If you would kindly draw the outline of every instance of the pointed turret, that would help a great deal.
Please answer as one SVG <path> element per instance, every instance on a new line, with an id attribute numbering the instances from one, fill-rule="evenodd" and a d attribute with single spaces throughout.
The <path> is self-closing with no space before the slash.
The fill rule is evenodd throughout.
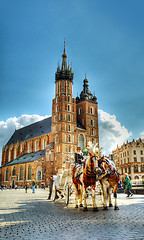
<path id="1" fill-rule="evenodd" d="M 60 70 L 60 66 L 58 66 L 57 71 L 55 74 L 55 79 L 56 81 L 61 80 L 68 80 L 73 81 L 73 74 L 72 69 L 69 65 L 69 63 L 67 67 L 67 56 L 65 48 L 65 43 L 66 43 L 64 40 L 64 51 L 62 57 L 62 65 Z"/>

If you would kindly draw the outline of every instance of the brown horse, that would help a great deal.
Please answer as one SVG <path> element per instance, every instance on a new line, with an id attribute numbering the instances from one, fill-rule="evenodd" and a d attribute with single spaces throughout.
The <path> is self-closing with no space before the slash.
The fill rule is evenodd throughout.
<path id="1" fill-rule="evenodd" d="M 117 190 L 119 179 L 120 181 L 119 175 L 116 170 L 114 163 L 110 160 L 108 158 L 102 157 L 102 158 L 98 160 L 98 166 L 102 169 L 102 173 L 99 177 L 99 180 L 101 185 L 103 196 L 103 204 L 104 210 L 108 210 L 107 203 L 107 194 L 109 198 L 109 207 L 111 207 L 113 206 L 111 200 L 111 189 L 113 189 L 113 194 L 115 199 L 114 210 L 119 210 L 119 207 L 117 205 Z"/>

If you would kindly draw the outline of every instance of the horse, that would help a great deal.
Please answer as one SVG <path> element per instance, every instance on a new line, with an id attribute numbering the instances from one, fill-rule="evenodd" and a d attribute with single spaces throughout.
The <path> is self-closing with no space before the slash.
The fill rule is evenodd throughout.
<path id="1" fill-rule="evenodd" d="M 119 208 L 117 205 L 117 191 L 118 185 L 119 179 L 120 181 L 119 175 L 116 170 L 115 164 L 110 160 L 107 158 L 103 156 L 102 158 L 98 159 L 98 166 L 101 168 L 102 172 L 99 177 L 99 181 L 101 185 L 103 197 L 103 208 L 104 210 L 108 210 L 107 204 L 107 200 L 109 197 L 109 207 L 113 207 L 111 200 L 111 191 L 113 188 L 113 194 L 115 201 L 114 206 L 114 210 L 119 210 Z"/>
<path id="2" fill-rule="evenodd" d="M 83 170 L 82 166 L 78 164 L 75 164 L 75 165 L 72 170 L 72 178 L 75 194 L 75 208 L 78 208 L 78 198 L 79 200 L 79 207 L 83 207 L 82 201 L 83 191 L 83 184 L 82 182 Z"/>

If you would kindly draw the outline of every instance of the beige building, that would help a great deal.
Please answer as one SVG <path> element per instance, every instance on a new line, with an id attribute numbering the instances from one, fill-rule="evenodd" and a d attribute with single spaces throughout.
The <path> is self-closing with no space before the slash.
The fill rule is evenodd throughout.
<path id="1" fill-rule="evenodd" d="M 125 143 L 120 147 L 117 146 L 117 149 L 112 152 L 114 157 L 114 161 L 117 169 L 118 171 L 121 175 L 121 177 L 124 177 L 124 174 L 127 172 L 132 181 L 133 180 L 143 180 L 144 182 L 144 142 L 143 142 L 140 137 L 137 141 L 133 140 L 132 142 L 128 142 L 128 140 L 126 144 Z"/>

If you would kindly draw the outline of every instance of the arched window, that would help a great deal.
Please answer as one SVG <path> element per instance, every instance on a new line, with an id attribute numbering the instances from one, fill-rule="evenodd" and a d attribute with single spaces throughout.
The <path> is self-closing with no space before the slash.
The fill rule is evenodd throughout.
<path id="1" fill-rule="evenodd" d="M 41 171 L 38 171 L 37 174 L 37 180 L 41 180 Z"/>
<path id="2" fill-rule="evenodd" d="M 71 136 L 69 134 L 68 138 L 68 142 L 71 142 Z"/>
<path id="3" fill-rule="evenodd" d="M 46 145 L 46 140 L 44 138 L 43 143 L 43 149 L 45 149 Z"/>
<path id="4" fill-rule="evenodd" d="M 62 93 L 64 93 L 64 89 L 65 85 L 63 81 L 62 83 Z"/>
<path id="5" fill-rule="evenodd" d="M 38 141 L 36 141 L 35 144 L 35 151 L 38 151 Z"/>
<path id="6" fill-rule="evenodd" d="M 82 109 L 80 107 L 79 109 L 79 115 L 83 114 L 82 113 Z"/>
<path id="7" fill-rule="evenodd" d="M 8 169 L 7 167 L 5 174 L 5 181 L 8 181 Z"/>
<path id="8" fill-rule="evenodd" d="M 21 164 L 20 169 L 20 175 L 19 180 L 23 180 L 23 166 Z"/>
<path id="9" fill-rule="evenodd" d="M 16 175 L 16 170 L 14 165 L 12 172 L 12 176 Z"/>
<path id="10" fill-rule="evenodd" d="M 71 125 L 68 126 L 68 131 L 71 131 Z"/>
<path id="11" fill-rule="evenodd" d="M 137 176 L 135 176 L 134 179 L 139 179 L 139 177 Z"/>
<path id="12" fill-rule="evenodd" d="M 28 167 L 28 180 L 31 180 L 32 172 L 32 168 L 30 164 Z"/>
<path id="13" fill-rule="evenodd" d="M 29 143 L 28 148 L 28 152 L 31 153 L 31 143 Z"/>
<path id="14" fill-rule="evenodd" d="M 68 115 L 68 121 L 70 121 L 71 120 L 70 115 L 69 113 Z"/>
<path id="15" fill-rule="evenodd" d="M 68 96 L 68 102 L 70 102 L 70 96 Z"/>
<path id="16" fill-rule="evenodd" d="M 93 114 L 93 108 L 91 106 L 90 111 L 90 113 Z"/>
<path id="17" fill-rule="evenodd" d="M 70 113 L 70 105 L 68 105 L 68 110 Z"/>

